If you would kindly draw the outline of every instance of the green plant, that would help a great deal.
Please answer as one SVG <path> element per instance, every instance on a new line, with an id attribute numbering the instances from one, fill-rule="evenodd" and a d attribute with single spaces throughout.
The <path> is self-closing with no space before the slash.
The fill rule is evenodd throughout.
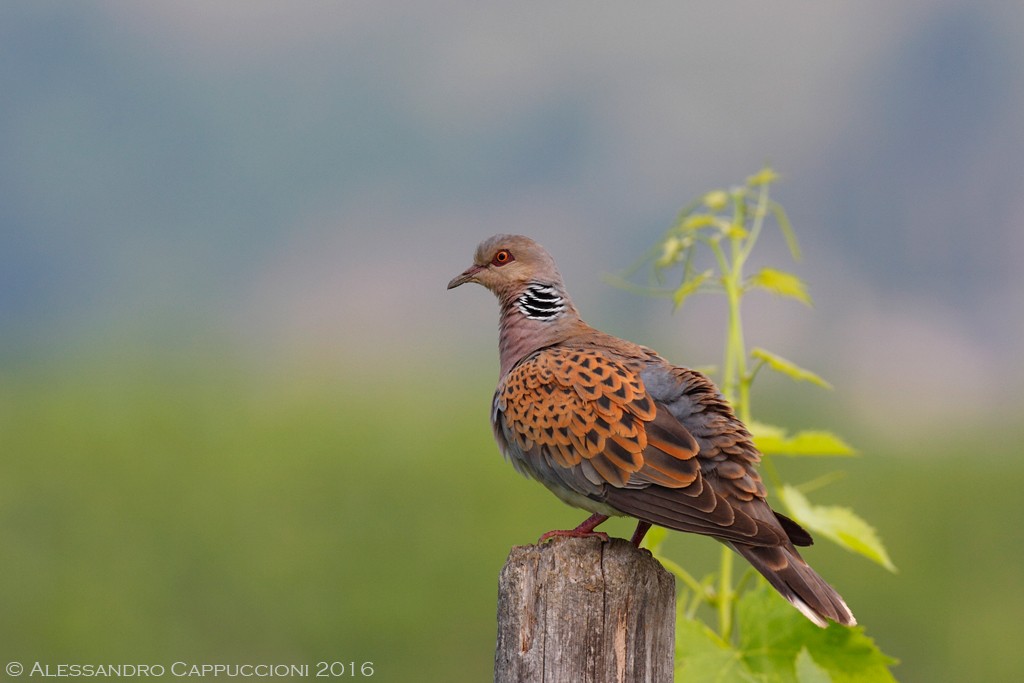
<path id="1" fill-rule="evenodd" d="M 855 455 L 855 450 L 839 437 L 827 431 L 809 430 L 789 434 L 781 428 L 757 422 L 752 416 L 750 389 L 761 369 L 768 368 L 796 380 L 831 388 L 820 376 L 764 349 L 754 347 L 748 354 L 741 314 L 742 298 L 757 288 L 811 305 L 805 284 L 793 273 L 765 267 L 748 276 L 746 270 L 753 250 L 770 218 L 778 226 L 794 260 L 800 260 L 799 245 L 783 208 L 770 198 L 769 189 L 778 176 L 766 167 L 737 187 L 709 192 L 683 210 L 662 239 L 617 282 L 639 293 L 671 297 L 677 309 L 696 292 L 724 293 L 728 312 L 720 386 L 764 455 L 762 469 L 770 489 L 791 516 L 816 535 L 822 536 L 895 572 L 895 568 L 873 528 L 849 508 L 813 505 L 804 494 L 828 482 L 821 479 L 796 487 L 782 481 L 775 460 L 780 457 L 830 457 Z M 724 546 L 717 573 L 699 580 L 659 551 L 666 532 L 656 529 L 648 537 L 647 547 L 682 581 L 677 629 L 677 674 L 685 681 L 893 681 L 888 666 L 895 661 L 882 654 L 860 627 L 848 628 L 833 624 L 821 631 L 790 607 L 759 577 L 752 582 L 753 570 L 734 582 L 734 553 Z M 654 284 L 643 286 L 634 285 L 630 278 L 645 265 L 649 266 Z M 715 630 L 697 617 L 700 606 L 709 605 L 718 617 Z M 663 285 L 669 273 L 680 276 L 676 286 Z M 696 263 L 710 252 L 710 263 L 700 268 Z"/>

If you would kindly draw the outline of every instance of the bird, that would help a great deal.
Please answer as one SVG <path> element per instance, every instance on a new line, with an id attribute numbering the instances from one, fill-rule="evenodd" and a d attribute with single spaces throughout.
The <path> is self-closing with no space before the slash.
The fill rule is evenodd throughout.
<path id="1" fill-rule="evenodd" d="M 812 545 L 812 536 L 795 521 L 772 509 L 766 499 L 766 489 L 756 469 L 761 456 L 750 434 L 714 383 L 701 372 L 674 365 L 651 349 L 597 330 L 583 321 L 549 252 L 530 237 L 500 233 L 479 243 L 471 266 L 447 283 L 448 291 L 467 283 L 481 284 L 498 298 L 500 378 L 491 405 L 492 430 L 500 451 L 518 472 L 543 484 L 565 503 L 593 513 L 575 529 L 549 531 L 540 537 L 539 543 L 555 537 L 609 537 L 595 528 L 612 516 L 633 517 L 638 523 L 630 542 L 637 548 L 652 525 L 709 536 L 726 544 L 748 561 L 780 594 L 816 625 L 826 627 L 829 620 L 848 626 L 857 622 L 843 598 L 807 564 L 795 547 Z"/>

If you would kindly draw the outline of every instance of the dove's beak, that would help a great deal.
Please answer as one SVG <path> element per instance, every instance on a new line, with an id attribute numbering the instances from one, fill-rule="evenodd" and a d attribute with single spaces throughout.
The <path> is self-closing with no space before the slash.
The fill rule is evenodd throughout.
<path id="1" fill-rule="evenodd" d="M 480 271 L 484 269 L 484 266 L 474 264 L 459 275 L 451 280 L 447 285 L 447 289 L 452 289 L 468 282 L 476 282 L 476 276 Z"/>

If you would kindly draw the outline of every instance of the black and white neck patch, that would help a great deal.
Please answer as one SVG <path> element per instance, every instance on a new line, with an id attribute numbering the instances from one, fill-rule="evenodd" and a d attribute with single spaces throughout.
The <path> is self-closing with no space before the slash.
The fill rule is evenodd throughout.
<path id="1" fill-rule="evenodd" d="M 566 309 L 566 302 L 556 289 L 548 285 L 537 283 L 531 283 L 516 301 L 518 308 L 528 318 L 536 320 L 551 320 L 562 314 Z"/>

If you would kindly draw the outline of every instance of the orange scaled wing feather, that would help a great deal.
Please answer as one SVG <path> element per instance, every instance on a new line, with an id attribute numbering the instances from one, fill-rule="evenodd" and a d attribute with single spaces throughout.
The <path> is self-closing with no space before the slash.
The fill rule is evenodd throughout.
<path id="1" fill-rule="evenodd" d="M 506 377 L 498 397 L 498 407 L 522 451 L 527 452 L 538 446 L 551 463 L 564 468 L 576 467 L 585 458 L 605 482 L 616 487 L 656 483 L 671 488 L 688 487 L 699 475 L 696 458 L 698 447 L 692 436 L 671 416 L 661 414 L 636 371 L 596 350 L 559 347 L 542 350 L 515 366 Z"/>

